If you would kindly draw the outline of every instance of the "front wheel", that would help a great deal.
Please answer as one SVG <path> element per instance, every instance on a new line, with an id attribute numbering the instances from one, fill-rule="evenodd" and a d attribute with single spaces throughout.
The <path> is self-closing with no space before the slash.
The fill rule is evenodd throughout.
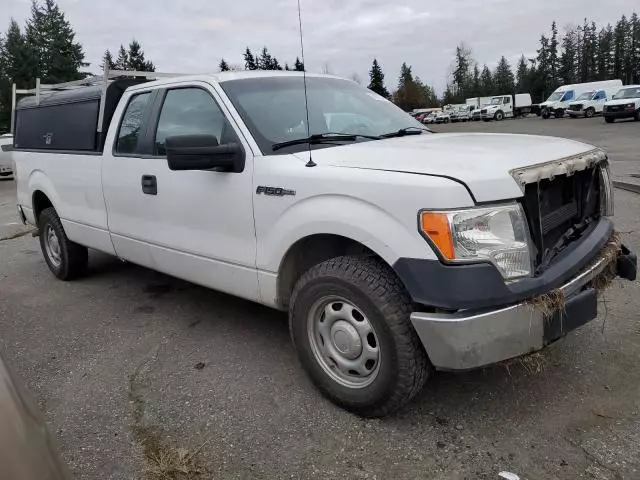
<path id="1" fill-rule="evenodd" d="M 615 119 L 612 117 L 605 117 L 605 122 L 611 124 L 609 123 L 613 123 Z"/>
<path id="2" fill-rule="evenodd" d="M 86 271 L 88 260 L 88 253 L 87 248 L 71 241 L 67 237 L 59 217 L 54 208 L 50 207 L 43 210 L 40 214 L 38 220 L 40 243 L 44 258 L 49 268 L 56 277 L 62 280 L 71 280 L 80 276 Z"/>
<path id="3" fill-rule="evenodd" d="M 585 112 L 585 116 L 586 118 L 590 118 L 594 117 L 595 113 L 595 109 L 593 108 L 588 108 Z"/>
<path id="4" fill-rule="evenodd" d="M 544 119 L 549 119 L 550 117 L 550 113 L 548 109 L 543 109 L 541 113 L 541 117 Z"/>
<path id="5" fill-rule="evenodd" d="M 562 109 L 556 109 L 554 115 L 555 113 L 555 118 L 563 118 L 565 113 L 566 112 Z"/>
<path id="6" fill-rule="evenodd" d="M 640 121 L 640 109 L 636 111 L 634 118 L 635 121 Z"/>
<path id="7" fill-rule="evenodd" d="M 411 302 L 401 282 L 387 265 L 373 258 L 356 256 L 345 256 L 332 259 L 315 266 L 302 276 L 295 286 L 290 306 L 290 327 L 292 338 L 303 367 L 321 392 L 334 403 L 352 412 L 367 417 L 381 417 L 399 409 L 418 393 L 428 378 L 430 371 L 430 363 L 417 335 L 410 322 Z"/>
<path id="8" fill-rule="evenodd" d="M 504 118 L 504 113 L 501 111 L 497 111 L 494 117 L 496 121 L 502 121 Z"/>

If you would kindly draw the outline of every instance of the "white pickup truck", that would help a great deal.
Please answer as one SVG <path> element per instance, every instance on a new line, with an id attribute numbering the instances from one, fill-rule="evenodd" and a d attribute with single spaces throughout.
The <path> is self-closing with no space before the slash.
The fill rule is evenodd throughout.
<path id="1" fill-rule="evenodd" d="M 635 279 L 637 258 L 617 240 L 611 218 L 613 201 L 606 153 L 583 143 L 551 137 L 468 133 L 434 134 L 385 99 L 351 81 L 320 75 L 303 74 L 290 72 L 238 72 L 170 78 L 153 81 L 117 79 L 118 73 L 107 73 L 99 85 L 45 92 L 21 100 L 17 107 L 14 151 L 18 188 L 18 212 L 24 222 L 37 226 L 44 258 L 55 277 L 68 281 L 85 273 L 90 248 L 193 282 L 289 312 L 291 335 L 302 365 L 323 394 L 339 405 L 364 416 L 382 416 L 401 407 L 420 391 L 433 369 L 460 370 L 476 368 L 536 351 L 597 316 L 595 282 L 605 275 Z M 340 116 L 341 131 L 329 131 L 328 122 Z M 548 298 L 563 300 L 547 306 Z"/>

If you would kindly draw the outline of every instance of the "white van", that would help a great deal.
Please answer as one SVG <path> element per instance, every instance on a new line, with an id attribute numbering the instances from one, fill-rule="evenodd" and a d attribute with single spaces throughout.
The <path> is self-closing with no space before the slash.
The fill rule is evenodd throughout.
<path id="1" fill-rule="evenodd" d="M 558 88 L 551 94 L 547 100 L 539 105 L 541 117 L 546 119 L 551 117 L 562 118 L 566 113 L 571 102 L 575 101 L 579 97 L 585 93 L 600 90 L 606 90 L 611 89 L 616 90 L 622 87 L 622 80 L 608 80 L 606 81 L 592 82 L 562 86 Z"/>
<path id="2" fill-rule="evenodd" d="M 597 114 L 602 114 L 606 102 L 612 99 L 612 98 L 619 89 L 619 87 L 611 88 L 589 91 L 582 94 L 574 101 L 569 103 L 566 113 L 573 118 L 583 117 L 590 118 Z"/>

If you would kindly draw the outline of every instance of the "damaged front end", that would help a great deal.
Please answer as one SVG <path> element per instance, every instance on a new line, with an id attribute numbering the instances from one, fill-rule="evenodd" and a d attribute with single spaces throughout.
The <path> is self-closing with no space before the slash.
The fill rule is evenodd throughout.
<path id="1" fill-rule="evenodd" d="M 450 289 L 465 286 L 466 291 L 456 291 L 458 304 L 463 299 L 467 305 L 449 311 L 415 312 L 411 315 L 412 322 L 434 366 L 444 370 L 462 370 L 475 368 L 528 354 L 539 350 L 596 317 L 598 297 L 616 277 L 632 280 L 636 279 L 637 257 L 623 245 L 608 216 L 613 214 L 613 196 L 606 154 L 596 149 L 585 154 L 510 172 L 523 191 L 522 204 L 526 214 L 532 248 L 533 276 L 511 282 L 500 281 L 491 275 L 490 267 L 477 265 L 461 274 L 461 267 L 442 267 L 439 282 L 448 284 Z M 449 277 L 457 282 L 446 282 Z"/>

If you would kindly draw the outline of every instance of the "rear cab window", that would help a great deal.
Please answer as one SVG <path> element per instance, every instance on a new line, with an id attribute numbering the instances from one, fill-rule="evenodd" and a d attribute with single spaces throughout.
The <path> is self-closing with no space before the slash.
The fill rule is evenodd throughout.
<path id="1" fill-rule="evenodd" d="M 123 115 L 119 128 L 115 148 L 115 153 L 122 154 L 134 154 L 138 152 L 138 147 L 139 141 L 143 133 L 142 128 L 146 123 L 146 119 L 150 105 L 151 96 L 151 92 L 144 92 L 131 97 Z"/>

